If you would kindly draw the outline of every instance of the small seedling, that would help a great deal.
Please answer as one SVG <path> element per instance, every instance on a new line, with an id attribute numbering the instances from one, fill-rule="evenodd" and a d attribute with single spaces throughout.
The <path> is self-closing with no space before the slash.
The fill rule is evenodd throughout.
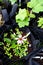
<path id="1" fill-rule="evenodd" d="M 19 12 L 16 16 L 16 21 L 21 29 L 22 27 L 27 26 L 29 25 L 29 23 L 28 21 L 30 21 L 30 18 L 28 18 L 28 13 L 26 9 L 19 9 Z"/>
<path id="2" fill-rule="evenodd" d="M 39 27 L 43 28 L 43 17 L 42 17 L 40 18 L 39 19 L 37 22 L 38 22 L 38 27 Z"/>
<path id="3" fill-rule="evenodd" d="M 19 9 L 19 11 L 17 15 L 16 16 L 16 21 L 18 24 L 20 28 L 27 26 L 29 26 L 30 17 L 31 18 L 35 18 L 35 15 L 31 13 L 29 13 L 29 11 L 24 8 L 25 9 Z"/>

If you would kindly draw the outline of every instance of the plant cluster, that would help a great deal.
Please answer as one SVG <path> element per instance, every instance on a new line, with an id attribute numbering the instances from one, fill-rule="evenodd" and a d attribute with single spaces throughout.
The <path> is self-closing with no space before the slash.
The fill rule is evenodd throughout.
<path id="1" fill-rule="evenodd" d="M 4 46 L 5 54 L 6 54 L 10 57 L 9 58 L 13 57 L 11 50 L 12 49 L 14 55 L 20 57 L 20 58 L 27 55 L 28 54 L 28 50 L 29 40 L 28 42 L 27 38 L 30 34 L 30 32 L 28 33 L 24 36 L 22 36 L 22 32 L 20 32 L 17 28 L 16 30 L 16 35 L 13 31 L 13 33 L 10 32 L 10 38 L 8 37 L 8 33 L 4 34 L 4 44 L 5 42 Z M 3 44 L 1 43 L 0 41 L 1 45 Z"/>
<path id="2" fill-rule="evenodd" d="M 30 34 L 30 32 L 26 33 L 25 35 L 23 35 L 23 32 L 19 31 L 19 29 L 21 29 L 21 28 L 25 28 L 25 27 L 31 28 L 29 27 L 29 25 L 34 27 L 34 25 L 30 25 L 31 19 L 33 23 L 32 24 L 34 24 L 35 21 L 34 19 L 36 19 L 36 18 L 39 19 L 37 22 L 39 24 L 37 25 L 38 27 L 43 28 L 43 17 L 39 17 L 39 18 L 37 18 L 37 14 L 40 14 L 40 12 L 43 12 L 43 0 L 40 1 L 40 0 L 31 0 L 29 2 L 26 2 L 27 5 L 27 8 L 22 8 L 22 5 L 19 6 L 17 2 L 17 0 L 7 0 L 7 7 L 5 7 L 7 11 L 9 20 L 8 21 L 5 21 L 3 19 L 4 16 L 2 16 L 3 15 L 3 13 L 1 12 L 2 14 L 0 14 L 0 27 L 2 27 L 3 28 L 4 27 L 5 28 L 7 26 L 7 30 L 9 26 L 10 26 L 10 28 L 12 28 L 15 29 L 15 32 L 13 30 L 10 29 L 10 32 L 9 33 L 4 33 L 3 42 L 0 42 L 0 46 L 2 46 L 3 45 L 3 48 L 4 48 L 5 52 L 5 54 L 9 56 L 9 58 L 12 58 L 13 56 L 17 56 L 20 57 L 20 58 L 27 55 L 28 54 L 28 47 L 30 43 L 29 42 L 28 39 L 27 39 Z M 19 27 L 18 27 L 18 29 L 16 28 L 16 23 L 18 24 Z M 9 5 L 9 2 L 11 2 L 11 4 Z M 3 26 L 5 22 L 5 27 Z M 0 2 L 2 2 L 2 0 L 0 0 Z M 10 8 L 11 11 L 8 10 Z M 4 11 L 4 14 L 6 14 L 7 15 Z M 1 6 L 0 9 L 2 9 Z M 11 21 L 11 23 L 9 21 Z M 8 22 L 7 24 L 6 22 Z M 33 34 L 35 34 L 32 32 Z M 11 9 L 10 6 L 11 6 Z M 17 9 L 17 8 L 19 8 Z M 10 15 L 12 15 L 10 16 Z M 34 22 L 33 21 L 34 20 Z M 13 23 L 15 23 L 13 24 Z M 36 37 L 36 38 L 38 38 Z M 4 9 L 4 8 L 3 9 Z M 30 9 L 30 10 L 29 10 Z M 14 15 L 13 15 L 14 14 Z M 7 17 L 7 16 L 6 17 Z M 11 24 L 11 25 L 10 25 Z M 13 27 L 14 27 L 14 28 Z M 16 28 L 16 29 L 15 28 Z M 34 35 L 35 36 L 35 35 Z M 39 36 L 38 36 L 39 37 Z"/>
<path id="3" fill-rule="evenodd" d="M 36 14 L 42 12 L 43 12 L 43 0 L 41 0 L 41 3 L 40 0 L 35 1 L 37 0 L 31 0 L 28 2 L 26 2 L 27 6 L 27 10 L 26 8 L 21 9 L 23 8 L 19 8 L 18 14 L 16 11 L 16 16 L 15 17 L 17 25 L 18 23 L 19 28 L 26 27 L 24 26 L 29 26 L 31 19 L 36 17 L 35 12 Z M 6 0 L 9 2 L 10 1 L 12 5 L 16 3 L 14 2 L 17 2 L 17 0 Z M 32 8 L 31 9 L 29 12 L 28 8 Z M 38 28 L 40 26 L 38 22 Z M 3 22 L 2 27 L 4 23 L 5 22 Z M 39 23 L 43 25 L 41 22 Z M 0 25 L 1 27 L 1 23 Z M 2 1 L 3 0 L 1 0 L 1 1 Z M 19 6 L 18 5 L 18 7 L 19 7 Z M 0 20 L 0 22 L 1 22 L 1 21 Z M 41 28 L 42 28 L 42 27 L 41 26 Z"/>
<path id="4" fill-rule="evenodd" d="M 27 3 L 27 7 L 32 9 L 31 10 L 31 11 L 37 14 L 41 12 L 43 12 L 43 0 L 41 0 L 41 3 L 40 0 L 29 0 L 31 1 Z M 37 21 L 38 23 L 38 27 L 43 28 L 43 17 L 40 18 L 40 16 L 38 21 Z"/>

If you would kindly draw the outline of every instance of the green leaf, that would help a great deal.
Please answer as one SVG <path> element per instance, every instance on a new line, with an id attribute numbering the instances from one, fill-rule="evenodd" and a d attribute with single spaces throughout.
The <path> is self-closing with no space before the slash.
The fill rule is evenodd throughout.
<path id="1" fill-rule="evenodd" d="M 11 43 L 11 48 L 16 48 L 17 46 L 16 42 L 18 41 L 12 40 Z"/>
<path id="2" fill-rule="evenodd" d="M 32 8 L 32 11 L 36 13 L 42 12 L 43 10 L 43 0 L 39 1 L 41 0 L 29 0 L 31 1 L 27 3 L 27 7 Z"/>
<path id="3" fill-rule="evenodd" d="M 11 34 L 10 36 L 12 40 L 13 39 L 15 38 L 15 34 Z"/>
<path id="4" fill-rule="evenodd" d="M 38 13 L 42 11 L 43 11 L 43 6 L 40 5 L 42 4 L 38 4 L 37 6 L 32 9 L 32 11 Z"/>
<path id="5" fill-rule="evenodd" d="M 27 17 L 27 10 L 25 9 L 19 9 L 19 13 L 20 14 L 16 15 L 16 20 L 19 19 L 22 21 Z"/>
<path id="6" fill-rule="evenodd" d="M 31 1 L 27 3 L 27 7 L 33 8 L 37 5 L 35 4 L 38 4 L 38 0 L 29 0 Z"/>
<path id="7" fill-rule="evenodd" d="M 35 18 L 35 14 L 31 14 L 30 12 L 30 16 L 29 14 L 30 18 Z"/>
<path id="8" fill-rule="evenodd" d="M 9 43 L 11 43 L 11 40 L 8 38 L 4 38 L 4 42 Z"/>
<path id="9" fill-rule="evenodd" d="M 39 19 L 37 22 L 38 22 L 38 27 L 39 27 L 43 28 L 43 17 L 42 17 L 40 18 Z"/>
<path id="10" fill-rule="evenodd" d="M 11 48 L 16 48 L 17 46 L 14 42 L 11 46 Z"/>

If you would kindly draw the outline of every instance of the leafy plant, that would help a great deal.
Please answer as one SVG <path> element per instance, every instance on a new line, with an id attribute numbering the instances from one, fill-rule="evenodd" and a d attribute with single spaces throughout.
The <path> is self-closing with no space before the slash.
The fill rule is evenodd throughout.
<path id="1" fill-rule="evenodd" d="M 27 38 L 30 34 L 30 32 L 24 36 L 22 36 L 22 32 L 20 32 L 17 28 L 16 30 L 16 34 L 14 33 L 10 33 L 10 38 L 6 37 L 8 36 L 8 34 L 4 34 L 4 41 L 6 44 L 5 46 L 4 44 L 5 55 L 6 53 L 9 57 L 9 58 L 13 57 L 13 56 L 11 52 L 11 48 L 12 50 L 14 55 L 21 57 L 20 58 L 27 55 L 28 53 L 28 47 L 29 43 L 27 39 Z"/>
<path id="2" fill-rule="evenodd" d="M 30 12 L 25 9 L 19 9 L 19 12 L 16 16 L 16 21 L 18 24 L 20 28 L 24 27 L 29 25 L 30 18 L 35 18 L 35 15 L 31 13 L 28 13 Z"/>
<path id="3" fill-rule="evenodd" d="M 43 0 L 39 1 L 41 0 L 29 0 L 31 1 L 27 3 L 27 7 L 32 8 L 32 11 L 36 13 L 42 12 L 43 10 Z"/>
<path id="4" fill-rule="evenodd" d="M 17 34 L 13 33 L 10 34 L 10 38 L 8 38 L 5 34 L 4 37 L 4 41 L 6 44 L 6 46 L 4 46 L 5 54 L 7 54 L 9 57 L 10 58 L 13 56 L 11 52 L 11 48 L 13 50 L 13 54 L 20 57 L 20 58 L 27 55 L 28 53 L 28 46 L 29 42 L 28 42 L 27 38 L 30 34 L 30 32 L 24 36 L 22 36 L 22 32 L 21 32 L 17 29 L 16 28 L 16 33 Z"/>
<path id="5" fill-rule="evenodd" d="M 42 17 L 40 18 L 39 19 L 37 22 L 38 22 L 38 27 L 39 27 L 43 28 L 43 17 Z"/>
<path id="6" fill-rule="evenodd" d="M 18 24 L 20 28 L 26 26 L 30 25 L 29 24 L 28 20 L 29 22 L 30 20 L 30 18 L 28 18 L 28 14 L 26 9 L 19 9 L 19 12 L 16 16 L 16 21 Z"/>
<path id="7" fill-rule="evenodd" d="M 11 48 L 10 44 L 7 43 L 6 46 L 4 44 L 5 55 L 6 53 L 9 57 L 10 59 L 12 56 L 11 51 L 10 53 Z"/>

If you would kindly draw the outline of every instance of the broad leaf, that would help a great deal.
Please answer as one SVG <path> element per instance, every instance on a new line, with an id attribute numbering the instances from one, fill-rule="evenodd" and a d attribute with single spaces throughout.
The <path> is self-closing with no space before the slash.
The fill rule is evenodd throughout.
<path id="1" fill-rule="evenodd" d="M 31 0 L 31 1 L 27 3 L 27 7 L 32 8 L 32 11 L 36 13 L 42 12 L 43 10 L 43 0 L 39 1 L 41 0 Z"/>
<path id="2" fill-rule="evenodd" d="M 11 48 L 16 48 L 17 46 L 14 42 L 11 46 Z"/>
<path id="3" fill-rule="evenodd" d="M 25 9 L 20 9 L 18 14 L 16 16 L 16 21 L 18 24 L 20 28 L 24 27 L 29 25 L 30 17 L 28 17 L 29 15 L 28 11 Z"/>
<path id="4" fill-rule="evenodd" d="M 11 39 L 8 38 L 4 38 L 4 42 L 9 43 L 11 43 Z"/>

